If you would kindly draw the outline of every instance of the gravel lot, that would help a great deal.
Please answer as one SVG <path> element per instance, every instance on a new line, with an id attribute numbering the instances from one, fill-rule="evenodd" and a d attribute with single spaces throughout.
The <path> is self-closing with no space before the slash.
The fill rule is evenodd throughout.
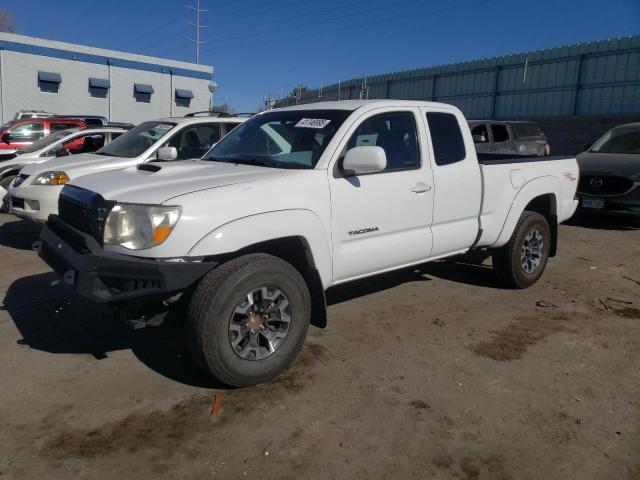
<path id="1" fill-rule="evenodd" d="M 0 285 L 4 298 L 0 321 L 0 478 L 30 479 L 107 478 L 269 478 L 588 479 L 640 479 L 640 230 L 624 224 L 581 220 L 560 228 L 560 251 L 539 283 L 526 291 L 501 290 L 481 258 L 467 256 L 370 279 L 330 291 L 328 327 L 311 329 L 303 353 L 292 368 L 272 383 L 237 391 L 221 388 L 199 373 L 184 350 L 178 325 L 133 332 L 112 320 L 107 311 L 82 300 L 62 285 L 50 286 L 56 278 L 30 248 L 38 232 L 12 217 L 0 214 Z M 211 415 L 215 398 L 220 409 Z"/>

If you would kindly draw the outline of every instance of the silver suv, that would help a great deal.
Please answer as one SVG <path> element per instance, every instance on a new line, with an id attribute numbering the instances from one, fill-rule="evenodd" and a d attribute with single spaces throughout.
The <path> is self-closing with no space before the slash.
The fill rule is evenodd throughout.
<path id="1" fill-rule="evenodd" d="M 477 153 L 483 153 L 534 156 L 546 156 L 550 154 L 550 147 L 546 137 L 539 125 L 533 122 L 515 121 L 473 120 L 468 120 Z"/>

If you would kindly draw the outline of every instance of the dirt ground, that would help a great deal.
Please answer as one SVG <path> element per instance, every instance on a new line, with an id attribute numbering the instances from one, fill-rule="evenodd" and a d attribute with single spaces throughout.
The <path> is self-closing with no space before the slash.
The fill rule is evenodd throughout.
<path id="1" fill-rule="evenodd" d="M 362 281 L 329 291 L 329 322 L 324 329 L 312 327 L 301 355 L 291 369 L 269 384 L 238 390 L 223 389 L 199 373 L 184 349 L 179 328 L 169 326 L 134 332 L 110 319 L 108 312 L 79 298 L 63 285 L 51 286 L 56 277 L 29 247 L 37 235 L 33 228 L 8 216 L 0 216 L 0 285 L 4 298 L 0 321 L 0 478 L 25 479 L 185 478 L 352 479 L 636 479 L 640 478 L 640 230 L 624 224 L 581 220 L 560 228 L 559 251 L 540 282 L 524 292 L 499 289 L 490 269 L 475 257 L 467 256 Z M 211 414 L 215 398 L 220 410 Z"/>

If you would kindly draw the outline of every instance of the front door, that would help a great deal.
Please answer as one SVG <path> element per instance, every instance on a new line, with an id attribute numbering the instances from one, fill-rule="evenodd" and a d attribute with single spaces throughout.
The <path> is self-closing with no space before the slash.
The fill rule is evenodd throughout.
<path id="1" fill-rule="evenodd" d="M 331 192 L 334 281 L 339 282 L 417 262 L 429 258 L 431 251 L 432 241 L 430 229 L 433 205 L 432 175 L 428 161 L 422 161 L 420 145 L 424 145 L 425 132 L 424 125 L 419 122 L 419 111 L 399 109 L 388 113 L 366 115 L 352 128 L 342 152 L 357 146 L 379 146 L 385 150 L 387 161 L 387 169 L 378 173 L 355 176 L 343 176 L 339 168 L 330 169 L 329 176 Z"/>

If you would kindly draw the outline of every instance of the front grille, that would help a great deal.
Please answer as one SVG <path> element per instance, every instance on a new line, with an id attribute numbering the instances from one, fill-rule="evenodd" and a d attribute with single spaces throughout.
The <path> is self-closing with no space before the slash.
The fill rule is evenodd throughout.
<path id="1" fill-rule="evenodd" d="M 75 186 L 67 185 L 63 189 L 59 197 L 58 204 L 58 213 L 60 218 L 67 224 L 84 233 L 91 235 L 102 245 L 103 232 L 104 224 L 107 216 L 115 202 L 106 201 L 101 195 Z"/>
<path id="2" fill-rule="evenodd" d="M 612 196 L 625 194 L 627 192 L 633 187 L 633 181 L 627 178 L 614 176 L 584 175 L 581 175 L 578 188 L 578 192 L 586 195 L 599 196 Z"/>
<path id="3" fill-rule="evenodd" d="M 92 234 L 89 219 L 89 206 L 81 202 L 71 198 L 62 193 L 59 197 L 58 209 L 60 218 L 71 226 L 85 233 Z"/>

